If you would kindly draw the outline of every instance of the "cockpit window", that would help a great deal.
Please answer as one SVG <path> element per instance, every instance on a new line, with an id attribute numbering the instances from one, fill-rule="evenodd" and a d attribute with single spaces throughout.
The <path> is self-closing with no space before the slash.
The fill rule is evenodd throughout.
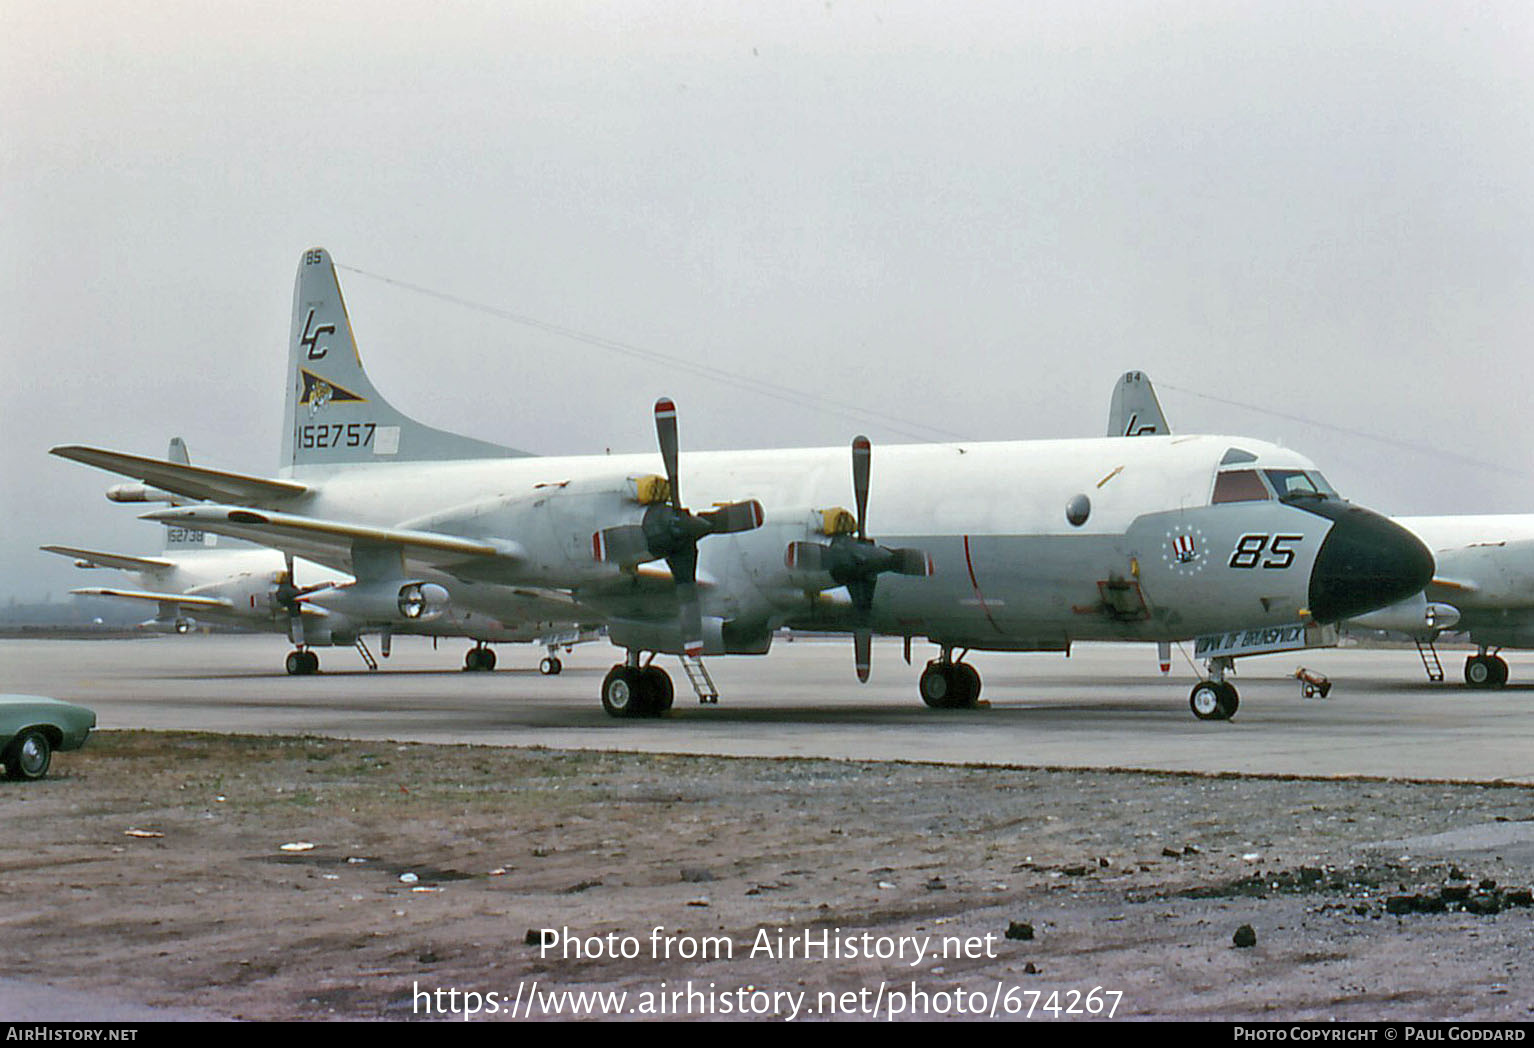
<path id="1" fill-rule="evenodd" d="M 1233 502 L 1267 500 L 1272 497 L 1257 471 L 1253 470 L 1227 470 L 1219 473 L 1216 480 L 1212 501 L 1214 504 Z"/>
<path id="2" fill-rule="evenodd" d="M 1313 471 L 1289 470 L 1267 470 L 1265 474 L 1282 502 L 1297 498 L 1318 498 L 1335 497 L 1335 493 L 1320 473 Z"/>

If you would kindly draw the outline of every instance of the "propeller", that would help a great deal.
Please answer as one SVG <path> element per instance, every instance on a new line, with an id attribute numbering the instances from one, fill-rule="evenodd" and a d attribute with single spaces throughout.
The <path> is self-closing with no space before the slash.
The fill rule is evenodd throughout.
<path id="1" fill-rule="evenodd" d="M 842 509 L 824 513 L 825 529 L 831 536 L 829 543 L 797 541 L 789 544 L 785 554 L 785 564 L 792 571 L 828 573 L 834 582 L 847 588 L 854 610 L 854 649 L 856 670 L 860 682 L 867 682 L 870 673 L 872 638 L 872 609 L 877 577 L 886 572 L 925 578 L 933 573 L 931 558 L 921 549 L 882 547 L 867 537 L 867 510 L 871 473 L 871 443 L 866 436 L 858 435 L 851 444 L 853 485 L 857 508 L 855 520 Z"/>
<path id="2" fill-rule="evenodd" d="M 304 592 L 294 584 L 294 556 L 290 553 L 284 553 L 285 572 L 278 579 L 273 595 L 274 601 L 288 613 L 288 629 L 290 640 L 295 646 L 302 648 L 305 644 L 304 630 L 300 599 Z"/>
<path id="3" fill-rule="evenodd" d="M 319 590 L 331 588 L 332 584 L 325 582 L 303 587 L 295 585 L 294 556 L 290 553 L 284 553 L 285 571 L 277 578 L 272 598 L 276 605 L 284 609 L 288 615 L 288 631 L 291 642 L 300 649 L 306 644 L 302 614 L 302 601 L 304 597 Z"/>
<path id="4" fill-rule="evenodd" d="M 667 486 L 664 497 L 651 503 L 639 524 L 606 528 L 593 534 L 593 558 L 630 567 L 656 559 L 665 559 L 675 583 L 679 609 L 679 622 L 685 655 L 701 655 L 703 648 L 701 613 L 696 578 L 699 540 L 710 535 L 743 532 L 760 527 L 764 520 L 762 505 L 756 500 L 727 503 L 695 515 L 682 505 L 679 484 L 679 444 L 676 407 L 669 398 L 658 399 L 654 411 L 658 442 L 665 468 Z"/>

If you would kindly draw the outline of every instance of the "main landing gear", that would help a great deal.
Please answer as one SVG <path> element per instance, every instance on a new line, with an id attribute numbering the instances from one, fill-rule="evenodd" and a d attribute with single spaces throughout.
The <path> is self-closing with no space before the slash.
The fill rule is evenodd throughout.
<path id="1" fill-rule="evenodd" d="M 1502 687 L 1507 682 L 1509 670 L 1506 661 L 1497 655 L 1489 654 L 1487 646 L 1481 645 L 1478 654 L 1467 659 L 1464 669 L 1464 680 L 1469 687 L 1479 689 L 1489 689 Z"/>
<path id="2" fill-rule="evenodd" d="M 927 664 L 919 679 L 919 692 L 924 703 L 934 709 L 962 709 L 973 708 L 977 705 L 982 683 L 978 673 L 970 664 L 952 660 L 952 648 L 944 648 L 941 656 Z"/>
<path id="3" fill-rule="evenodd" d="M 497 661 L 495 652 L 483 643 L 479 642 L 465 654 L 464 671 L 475 672 L 489 672 L 495 669 Z"/>
<path id="4" fill-rule="evenodd" d="M 639 652 L 629 652 L 625 663 L 613 666 L 602 683 L 601 698 L 604 709 L 610 716 L 622 718 L 659 717 L 673 706 L 674 691 L 671 679 L 663 669 L 652 664 L 639 665 Z"/>
<path id="5" fill-rule="evenodd" d="M 1239 696 L 1235 687 L 1224 679 L 1224 675 L 1232 666 L 1232 660 L 1227 657 L 1217 657 L 1209 663 L 1210 678 L 1195 685 L 1190 694 L 1190 707 L 1196 718 L 1203 720 L 1229 720 L 1239 707 Z"/>
<path id="6" fill-rule="evenodd" d="M 289 653 L 286 658 L 285 663 L 286 672 L 290 675 L 309 675 L 317 673 L 319 669 L 319 657 L 309 648 L 299 648 Z"/>

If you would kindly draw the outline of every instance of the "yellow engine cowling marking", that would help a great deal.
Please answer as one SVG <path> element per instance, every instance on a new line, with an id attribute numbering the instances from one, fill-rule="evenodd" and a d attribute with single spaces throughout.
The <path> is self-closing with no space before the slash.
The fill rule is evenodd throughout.
<path id="1" fill-rule="evenodd" d="M 847 510 L 838 506 L 821 511 L 822 521 L 821 531 L 823 535 L 832 536 L 852 534 L 857 531 L 857 518 Z"/>
<path id="2" fill-rule="evenodd" d="M 652 474 L 638 477 L 630 478 L 636 501 L 643 505 L 650 505 L 668 501 L 670 496 L 669 483 L 666 477 Z"/>

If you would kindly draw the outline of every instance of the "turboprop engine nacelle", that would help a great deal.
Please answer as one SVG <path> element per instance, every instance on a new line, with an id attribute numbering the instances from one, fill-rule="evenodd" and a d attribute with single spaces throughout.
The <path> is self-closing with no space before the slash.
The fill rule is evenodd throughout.
<path id="1" fill-rule="evenodd" d="M 442 585 L 416 580 L 403 582 L 392 580 L 378 583 L 354 583 L 333 588 L 307 596 L 306 601 L 362 622 L 375 623 L 424 623 L 440 618 L 450 610 L 450 594 Z"/>

